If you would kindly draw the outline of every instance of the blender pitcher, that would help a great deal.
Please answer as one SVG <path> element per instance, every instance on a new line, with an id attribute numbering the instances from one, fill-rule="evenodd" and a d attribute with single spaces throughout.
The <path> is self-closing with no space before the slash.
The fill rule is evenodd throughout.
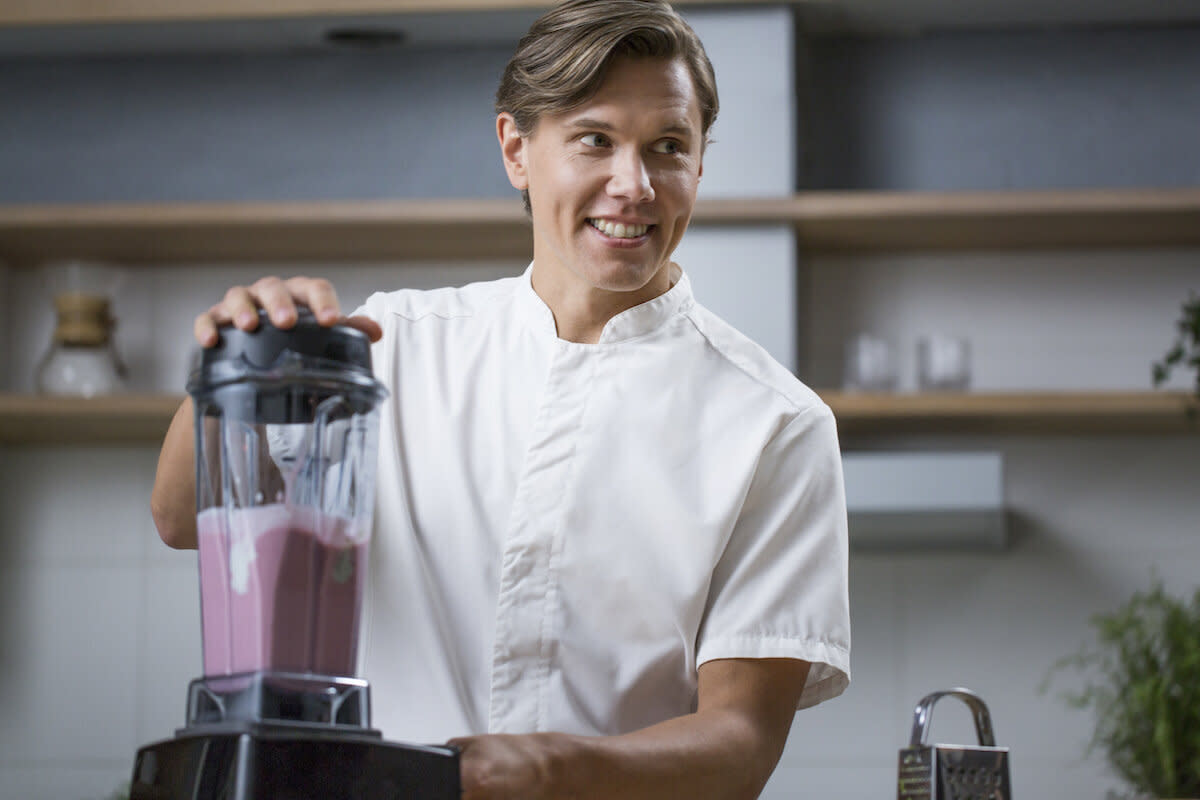
<path id="1" fill-rule="evenodd" d="M 195 406 L 196 483 L 204 674 L 189 684 L 187 724 L 172 737 L 139 748 L 129 789 L 131 800 L 460 800 L 459 750 L 451 746 L 387 741 L 370 724 L 369 682 L 356 676 L 358 636 L 373 505 L 379 407 L 387 392 L 372 376 L 369 344 L 364 334 L 347 326 L 321 327 L 304 308 L 294 329 L 277 330 L 261 311 L 259 328 L 250 333 L 223 327 L 218 345 L 203 351 L 187 386 Z"/>
<path id="2" fill-rule="evenodd" d="M 195 407 L 196 485 L 204 676 L 193 685 L 188 709 L 191 723 L 241 718 L 322 721 L 338 712 L 321 698 L 352 693 L 357 665 L 357 647 L 373 506 L 379 406 L 387 391 L 373 378 L 367 336 L 347 326 L 321 327 L 308 309 L 301 309 L 294 329 L 276 329 L 261 310 L 258 328 L 252 332 L 223 327 L 218 345 L 204 350 L 187 386 Z"/>

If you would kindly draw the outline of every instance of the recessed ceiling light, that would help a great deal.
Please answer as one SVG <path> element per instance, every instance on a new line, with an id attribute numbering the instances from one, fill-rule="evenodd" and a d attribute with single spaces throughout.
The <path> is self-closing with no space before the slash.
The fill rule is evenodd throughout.
<path id="1" fill-rule="evenodd" d="M 374 49 L 397 46 L 403 43 L 407 37 L 404 31 L 393 28 L 371 27 L 344 27 L 330 29 L 323 35 L 326 42 L 335 46 L 356 49 Z"/>

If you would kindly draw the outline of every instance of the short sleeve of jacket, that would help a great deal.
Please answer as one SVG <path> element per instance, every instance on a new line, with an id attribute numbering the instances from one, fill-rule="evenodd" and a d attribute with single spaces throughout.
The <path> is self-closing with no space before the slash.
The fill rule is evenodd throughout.
<path id="1" fill-rule="evenodd" d="M 381 324 L 383 307 L 386 301 L 386 294 L 382 292 L 375 292 L 366 299 L 363 304 L 349 314 L 349 316 L 363 316 L 368 317 Z"/>
<path id="2" fill-rule="evenodd" d="M 698 635 L 697 663 L 726 658 L 795 658 L 812 664 L 798 707 L 808 707 L 839 695 L 849 683 L 848 537 L 843 475 L 834 417 L 826 406 L 816 406 L 800 413 L 772 439 L 762 453 L 732 535 L 714 571 L 704 619 Z"/>

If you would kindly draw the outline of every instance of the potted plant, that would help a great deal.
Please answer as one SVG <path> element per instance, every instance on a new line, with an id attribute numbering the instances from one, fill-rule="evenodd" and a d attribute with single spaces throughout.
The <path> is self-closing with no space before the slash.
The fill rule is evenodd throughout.
<path id="1" fill-rule="evenodd" d="M 1112 769 L 1142 798 L 1200 798 L 1200 587 L 1188 602 L 1168 594 L 1157 578 L 1149 591 L 1135 593 L 1124 605 L 1109 613 L 1094 616 L 1095 641 L 1056 663 L 1053 671 L 1071 667 L 1084 673 L 1084 688 L 1064 694 L 1071 707 L 1095 710 L 1096 726 L 1088 750 L 1102 749 Z"/>
<path id="2" fill-rule="evenodd" d="M 1176 368 L 1190 369 L 1193 373 L 1193 385 L 1194 401 L 1189 407 L 1189 416 L 1196 416 L 1196 402 L 1200 400 L 1200 298 L 1193 293 L 1182 307 L 1182 313 L 1176 324 L 1176 339 L 1161 361 L 1154 363 L 1152 369 L 1152 378 L 1156 387 L 1165 383 Z"/>

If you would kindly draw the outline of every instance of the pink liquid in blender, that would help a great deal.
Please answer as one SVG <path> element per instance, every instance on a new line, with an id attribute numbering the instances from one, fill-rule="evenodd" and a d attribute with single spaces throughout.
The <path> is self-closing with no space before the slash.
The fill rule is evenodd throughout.
<path id="1" fill-rule="evenodd" d="M 265 670 L 316 673 L 341 677 L 355 674 L 359 617 L 366 569 L 366 536 L 355 536 L 351 522 L 310 509 L 275 504 L 243 509 L 207 509 L 198 516 L 198 525 L 203 634 L 204 672 L 210 676 Z"/>

